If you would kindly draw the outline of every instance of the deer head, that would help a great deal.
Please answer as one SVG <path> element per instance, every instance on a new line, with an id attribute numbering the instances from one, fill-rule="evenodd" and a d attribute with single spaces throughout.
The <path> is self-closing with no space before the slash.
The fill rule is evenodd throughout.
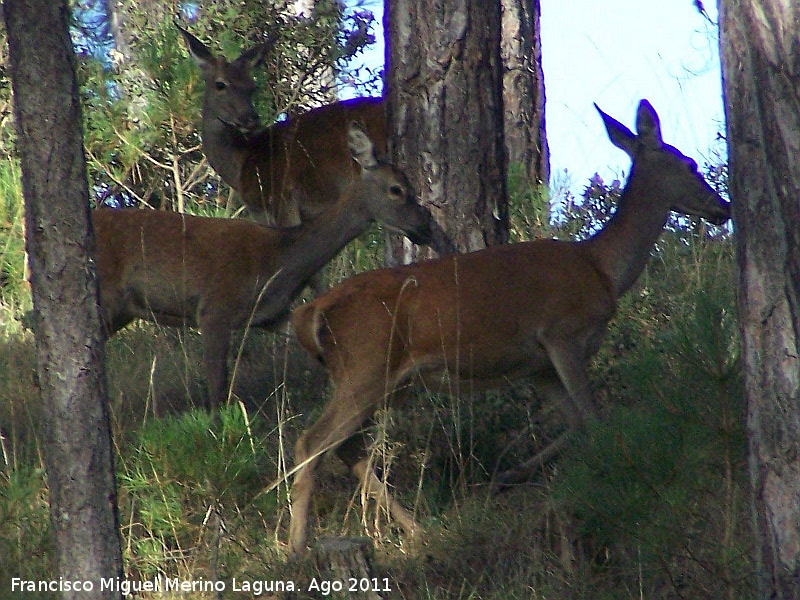
<path id="1" fill-rule="evenodd" d="M 263 43 L 245 51 L 231 63 L 224 58 L 216 56 L 199 40 L 189 32 L 176 25 L 187 44 L 190 54 L 201 70 L 205 84 L 205 92 L 203 104 L 203 116 L 204 130 L 222 126 L 229 128 L 231 132 L 247 135 L 254 133 L 259 128 L 259 118 L 252 101 L 256 86 L 250 71 L 261 64 L 271 44 Z"/>
<path id="2" fill-rule="evenodd" d="M 364 126 L 355 121 L 350 124 L 347 134 L 348 144 L 352 157 L 362 168 L 361 177 L 355 182 L 348 194 L 362 198 L 364 214 L 372 221 L 378 221 L 390 228 L 405 235 L 416 244 L 429 244 L 432 240 L 434 223 L 430 211 L 420 205 L 405 174 L 387 161 L 379 159 L 374 144 L 368 135 Z"/>
<path id="3" fill-rule="evenodd" d="M 645 177 L 655 177 L 660 180 L 659 189 L 668 196 L 671 210 L 684 214 L 699 216 L 716 225 L 726 222 L 730 217 L 730 207 L 699 173 L 696 161 L 684 155 L 676 148 L 662 141 L 659 116 L 647 100 L 642 100 L 639 105 L 636 118 L 636 127 L 638 135 L 619 122 L 608 115 L 595 104 L 596 108 L 604 122 L 610 141 L 629 155 L 635 168 L 649 173 L 641 173 Z"/>

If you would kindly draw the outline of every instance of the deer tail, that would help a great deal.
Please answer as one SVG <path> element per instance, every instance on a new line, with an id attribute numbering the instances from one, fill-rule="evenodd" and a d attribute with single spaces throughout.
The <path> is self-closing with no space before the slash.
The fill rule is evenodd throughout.
<path id="1" fill-rule="evenodd" d="M 321 336 L 324 325 L 324 315 L 322 310 L 318 307 L 316 302 L 310 302 L 300 306 L 293 311 L 291 317 L 291 321 L 299 342 L 309 353 L 316 357 L 319 361 L 324 363 L 324 357 L 325 351 L 322 342 Z"/>

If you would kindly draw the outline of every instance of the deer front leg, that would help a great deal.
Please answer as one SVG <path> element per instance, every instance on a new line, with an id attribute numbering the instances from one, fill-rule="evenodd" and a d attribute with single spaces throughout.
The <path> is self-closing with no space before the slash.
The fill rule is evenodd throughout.
<path id="1" fill-rule="evenodd" d="M 581 428 L 585 422 L 587 417 L 597 412 L 597 405 L 592 390 L 591 381 L 588 374 L 585 345 L 579 342 L 558 340 L 550 342 L 546 345 L 548 355 L 555 369 L 564 392 L 557 392 L 560 396 L 560 408 L 570 428 L 573 432 Z M 552 395 L 554 390 L 549 390 Z"/>
<path id="2" fill-rule="evenodd" d="M 588 374 L 583 344 L 559 340 L 546 343 L 548 356 L 556 371 L 557 378 L 536 380 L 536 389 L 543 394 L 547 400 L 558 406 L 569 428 L 544 448 L 515 468 L 499 474 L 495 481 L 501 485 L 506 485 L 523 481 L 536 469 L 541 467 L 556 458 L 568 445 L 574 433 L 580 430 L 588 416 L 597 412 L 597 408 Z"/>

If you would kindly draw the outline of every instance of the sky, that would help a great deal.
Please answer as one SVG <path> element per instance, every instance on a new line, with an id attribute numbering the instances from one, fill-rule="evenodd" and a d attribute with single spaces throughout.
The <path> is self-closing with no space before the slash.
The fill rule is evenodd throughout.
<path id="1" fill-rule="evenodd" d="M 579 191 L 596 171 L 607 181 L 616 178 L 623 179 L 631 164 L 627 155 L 610 143 L 593 103 L 597 103 L 604 111 L 633 129 L 636 109 L 640 99 L 647 98 L 660 114 L 663 138 L 701 164 L 718 161 L 715 157 L 724 150 L 717 137 L 724 127 L 716 27 L 699 14 L 692 0 L 541 0 L 542 49 L 546 99 L 545 111 L 547 135 L 551 153 L 551 187 L 570 187 Z M 364 59 L 368 64 L 383 62 L 383 47 L 380 40 Z M 364 4 L 379 20 L 382 3 L 372 0 Z M 708 0 L 704 3 L 712 20 L 716 21 L 716 2 Z M 376 36 L 381 39 L 384 32 L 376 31 Z"/>
<path id="2" fill-rule="evenodd" d="M 597 103 L 604 111 L 633 129 L 639 99 L 648 98 L 660 115 L 663 139 L 700 163 L 716 162 L 715 155 L 724 150 L 717 135 L 724 130 L 720 70 L 715 26 L 702 17 L 691 0 L 608 0 L 602 3 L 591 0 L 542 0 L 542 46 L 546 101 L 545 109 L 547 134 L 551 152 L 551 186 L 568 170 L 574 182 L 580 184 L 596 172 L 605 178 L 622 176 L 628 171 L 630 162 L 625 153 L 611 145 L 593 103 Z M 716 21 L 716 2 L 706 1 L 705 5 L 712 20 Z"/>

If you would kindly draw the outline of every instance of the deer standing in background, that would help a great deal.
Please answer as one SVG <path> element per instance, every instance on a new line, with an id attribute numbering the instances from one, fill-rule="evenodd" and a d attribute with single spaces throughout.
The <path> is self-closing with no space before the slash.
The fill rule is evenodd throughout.
<path id="1" fill-rule="evenodd" d="M 362 233 L 376 220 L 407 235 L 415 244 L 433 243 L 436 251 L 449 252 L 454 248 L 428 210 L 417 203 L 403 174 L 386 163 L 378 162 L 372 142 L 363 130 L 353 124 L 347 135 L 352 156 L 362 167 L 361 176 L 346 187 L 336 202 L 332 201 L 317 219 L 292 228 L 268 228 L 246 220 L 197 217 L 166 211 L 98 209 L 93 214 L 102 316 L 109 337 L 135 319 L 150 320 L 166 326 L 193 326 L 202 331 L 211 408 L 227 399 L 228 385 L 227 355 L 232 331 L 248 327 L 276 327 L 286 318 L 290 303 L 313 275 L 353 239 Z M 290 266 L 291 277 L 267 288 L 284 260 Z"/>
<path id="2" fill-rule="evenodd" d="M 308 511 L 315 469 L 322 454 L 333 449 L 359 479 L 367 495 L 377 498 L 404 529 L 413 533 L 415 521 L 391 496 L 371 468 L 360 429 L 378 408 L 407 393 L 412 382 L 421 381 L 432 390 L 458 389 L 459 381 L 473 389 L 490 388 L 517 377 L 534 377 L 534 383 L 551 401 L 558 402 L 570 429 L 522 466 L 527 469 L 551 459 L 564 447 L 570 436 L 596 409 L 587 369 L 588 359 L 597 352 L 616 309 L 618 298 L 630 288 L 642 272 L 671 210 L 698 216 L 720 225 L 729 219 L 730 207 L 699 174 L 696 163 L 662 141 L 658 116 L 650 104 L 643 99 L 637 111 L 637 135 L 599 109 L 611 142 L 632 156 L 631 172 L 614 215 L 596 236 L 581 242 L 545 240 L 493 247 L 469 254 L 451 256 L 404 267 L 374 271 L 351 277 L 321 297 L 296 309 L 291 318 L 300 343 L 326 366 L 335 390 L 317 421 L 298 439 L 296 450 L 289 546 L 294 553 L 305 552 Z M 441 385 L 447 377 L 452 385 Z"/>
<path id="3" fill-rule="evenodd" d="M 232 62 L 216 56 L 192 34 L 178 27 L 188 46 L 190 54 L 201 69 L 205 85 L 202 115 L 202 145 L 209 163 L 227 184 L 239 193 L 244 203 L 256 217 L 278 226 L 292 226 L 313 218 L 333 203 L 346 186 L 359 177 L 359 169 L 345 150 L 349 124 L 354 121 L 362 124 L 381 156 L 386 155 L 386 121 L 382 98 L 362 98 L 333 103 L 290 118 L 262 129 L 252 101 L 256 87 L 251 72 L 264 58 L 269 45 L 261 44 L 245 51 Z"/>

